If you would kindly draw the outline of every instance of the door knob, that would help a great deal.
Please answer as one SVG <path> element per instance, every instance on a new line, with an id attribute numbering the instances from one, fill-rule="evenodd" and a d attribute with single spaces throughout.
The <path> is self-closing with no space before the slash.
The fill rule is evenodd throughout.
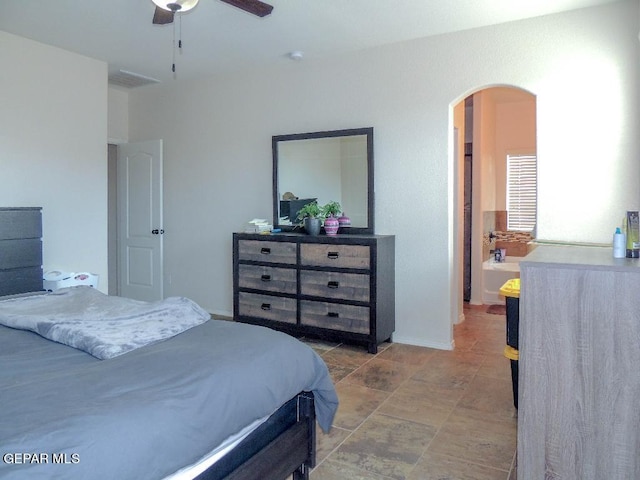
<path id="1" fill-rule="evenodd" d="M 154 229 L 150 232 L 155 235 L 159 234 L 163 234 L 164 232 L 164 230 L 162 229 Z"/>

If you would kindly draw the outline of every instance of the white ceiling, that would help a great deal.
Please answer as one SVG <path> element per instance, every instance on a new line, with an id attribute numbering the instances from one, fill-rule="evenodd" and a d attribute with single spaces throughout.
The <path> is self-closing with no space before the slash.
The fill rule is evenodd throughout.
<path id="1" fill-rule="evenodd" d="M 0 0 L 0 30 L 32 39 L 107 62 L 110 74 L 122 69 L 167 82 L 293 61 L 287 57 L 290 51 L 304 51 L 304 62 L 379 45 L 613 2 L 618 0 L 265 0 L 275 7 L 270 16 L 259 18 L 217 0 L 201 0 L 197 7 L 182 16 L 181 26 L 183 49 L 176 56 L 176 75 L 171 72 L 174 30 L 172 25 L 162 26 L 152 25 L 154 6 L 151 0 Z"/>

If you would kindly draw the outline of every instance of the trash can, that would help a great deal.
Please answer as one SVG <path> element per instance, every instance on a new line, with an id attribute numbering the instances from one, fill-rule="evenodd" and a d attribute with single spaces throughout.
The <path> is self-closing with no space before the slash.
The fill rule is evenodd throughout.
<path id="1" fill-rule="evenodd" d="M 518 380 L 519 340 L 519 307 L 520 279 L 516 278 L 508 281 L 500 288 L 500 293 L 506 298 L 506 346 L 504 350 L 504 355 L 511 361 L 511 371 L 514 405 L 517 410 L 518 406 Z"/>
<path id="2" fill-rule="evenodd" d="M 517 409 L 518 407 L 518 376 L 519 372 L 518 369 L 519 351 L 511 346 L 507 345 L 504 350 L 504 356 L 510 360 L 511 366 L 511 372 L 512 386 L 514 407 Z"/>

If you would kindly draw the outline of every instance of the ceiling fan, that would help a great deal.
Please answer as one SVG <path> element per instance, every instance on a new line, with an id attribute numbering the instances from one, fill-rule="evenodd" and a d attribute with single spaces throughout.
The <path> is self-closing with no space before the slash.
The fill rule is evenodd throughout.
<path id="1" fill-rule="evenodd" d="M 195 7 L 199 0 L 152 0 L 156 7 L 153 19 L 153 24 L 160 24 L 158 25 L 168 24 L 173 22 L 175 13 L 183 13 Z M 269 15 L 274 7 L 259 0 L 221 0 L 223 2 L 236 7 L 254 15 L 261 17 Z"/>

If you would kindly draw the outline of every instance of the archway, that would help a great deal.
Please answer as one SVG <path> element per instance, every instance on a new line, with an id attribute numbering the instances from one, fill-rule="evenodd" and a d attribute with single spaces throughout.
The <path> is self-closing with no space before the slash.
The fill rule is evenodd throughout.
<path id="1" fill-rule="evenodd" d="M 454 128 L 458 131 L 456 167 L 452 171 L 457 172 L 456 211 L 454 218 L 457 234 L 455 240 L 458 261 L 454 265 L 457 280 L 458 323 L 464 320 L 464 308 L 469 305 L 480 306 L 505 301 L 498 298 L 494 285 L 488 286 L 483 274 L 483 262 L 489 259 L 490 251 L 496 248 L 496 241 L 509 242 L 508 256 L 519 257 L 526 255 L 527 236 L 507 226 L 507 157 L 518 155 L 536 155 L 536 96 L 522 89 L 510 86 L 489 86 L 472 92 L 454 106 Z"/>

